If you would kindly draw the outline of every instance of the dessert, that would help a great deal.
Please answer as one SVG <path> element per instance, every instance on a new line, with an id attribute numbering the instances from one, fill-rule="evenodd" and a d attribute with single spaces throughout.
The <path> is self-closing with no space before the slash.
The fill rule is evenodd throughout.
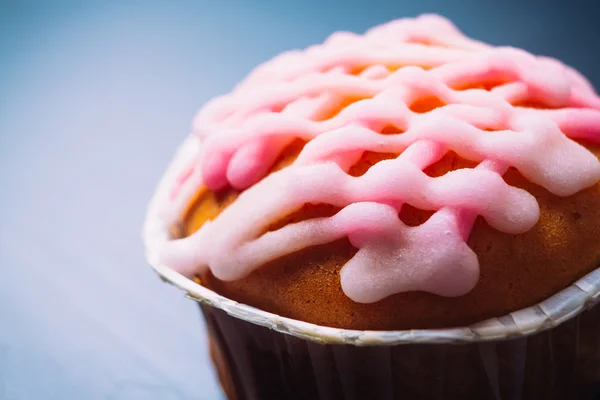
<path id="1" fill-rule="evenodd" d="M 260 66 L 230 93 L 211 101 L 196 116 L 193 133 L 162 182 L 164 194 L 154 200 L 150 214 L 173 227 L 171 235 L 155 235 L 149 240 L 155 261 L 230 299 L 279 316 L 327 327 L 358 330 L 401 330 L 463 327 L 537 305 L 596 270 L 600 261 L 600 142 L 600 98 L 584 77 L 559 61 L 512 48 L 495 47 L 467 38 L 443 17 L 428 15 L 413 19 L 398 20 L 369 30 L 366 34 L 336 33 L 319 46 L 286 53 Z M 210 327 L 216 328 L 218 316 L 205 308 Z"/>
<path id="2" fill-rule="evenodd" d="M 392 22 L 362 35 L 336 34 L 319 47 L 283 55 L 264 65 L 228 95 L 210 102 L 196 117 L 194 134 L 203 142 L 198 156 L 183 173 L 182 184 L 198 192 L 185 217 L 187 237 L 164 246 L 163 263 L 190 277 L 199 276 L 206 285 L 228 297 L 285 316 L 334 327 L 358 329 L 412 329 L 465 325 L 539 303 L 597 267 L 600 260 L 600 229 L 600 145 L 600 100 L 581 75 L 554 60 L 537 57 L 516 49 L 496 48 L 465 38 L 446 21 L 430 16 L 411 21 Z"/>

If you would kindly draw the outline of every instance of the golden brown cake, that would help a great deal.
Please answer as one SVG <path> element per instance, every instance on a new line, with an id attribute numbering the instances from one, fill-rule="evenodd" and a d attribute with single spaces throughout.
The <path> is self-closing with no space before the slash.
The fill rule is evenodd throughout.
<path id="1" fill-rule="evenodd" d="M 525 189 L 534 195 L 540 205 L 540 219 L 533 229 L 525 233 L 516 235 L 502 233 L 492 228 L 480 217 L 476 222 L 468 242 L 480 260 L 481 274 L 479 282 L 470 293 L 456 298 L 447 298 L 423 292 L 410 292 L 397 294 L 375 303 L 361 304 L 351 300 L 341 291 L 339 271 L 357 250 L 346 240 L 310 248 L 278 259 L 259 269 L 246 278 L 230 282 L 219 281 L 209 271 L 199 277 L 202 284 L 226 297 L 284 316 L 326 326 L 353 329 L 390 330 L 463 326 L 531 306 L 558 292 L 598 266 L 600 260 L 600 184 L 595 185 L 569 197 L 559 197 L 532 183 L 512 168 L 503 176 L 509 184 Z M 195 232 L 206 220 L 213 219 L 237 197 L 237 191 L 229 189 L 216 192 L 205 190 L 197 196 L 186 214 L 186 235 Z M 285 219 L 286 223 L 334 213 L 336 209 L 330 206 L 309 204 Z M 428 169 L 428 175 L 439 176 L 469 163 L 451 153 Z M 400 219 L 413 226 L 423 222 L 431 213 L 405 206 L 400 213 Z M 287 150 L 276 168 L 287 166 L 295 158 L 299 145 Z M 600 146 L 586 142 L 585 146 L 600 158 Z M 373 159 L 366 157 L 361 164 L 368 167 Z"/>

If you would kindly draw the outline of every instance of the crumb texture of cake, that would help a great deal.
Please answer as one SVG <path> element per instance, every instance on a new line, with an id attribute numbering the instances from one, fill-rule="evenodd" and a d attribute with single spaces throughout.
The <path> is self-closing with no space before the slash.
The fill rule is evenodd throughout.
<path id="1" fill-rule="evenodd" d="M 358 329 L 406 329 L 463 325 L 530 306 L 550 296 L 598 266 L 600 254 L 600 100 L 589 83 L 574 70 L 553 59 L 531 55 L 523 50 L 490 46 L 467 38 L 444 18 L 430 15 L 399 20 L 371 29 L 363 35 L 336 32 L 321 45 L 283 54 L 258 67 L 235 90 L 208 103 L 195 118 L 191 156 L 181 167 L 170 194 L 185 222 L 185 238 L 166 241 L 159 251 L 160 262 L 228 297 L 281 315 L 328 326 Z"/>

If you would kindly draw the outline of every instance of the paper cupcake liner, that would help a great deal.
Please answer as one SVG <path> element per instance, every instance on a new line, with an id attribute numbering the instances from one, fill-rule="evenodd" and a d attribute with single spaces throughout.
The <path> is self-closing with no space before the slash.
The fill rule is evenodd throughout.
<path id="1" fill-rule="evenodd" d="M 186 291 L 188 297 L 199 302 L 207 324 L 211 355 L 228 400 L 240 399 L 380 400 L 434 399 L 521 400 L 557 399 L 600 400 L 600 308 L 597 295 L 585 295 L 582 282 L 599 282 L 600 268 L 539 305 L 463 328 L 396 331 L 358 331 L 324 327 L 275 315 L 225 298 L 166 268 L 154 266 L 163 279 Z"/>
<path id="2" fill-rule="evenodd" d="M 207 323 L 212 358 L 224 391 L 230 400 L 262 400 L 277 399 L 300 400 L 363 400 L 434 400 L 458 399 L 493 400 L 562 400 L 575 399 L 590 400 L 600 393 L 600 307 L 584 312 L 556 328 L 532 335 L 501 341 L 493 341 L 464 344 L 415 344 L 391 346 L 360 346 L 333 344 L 324 344 L 278 332 L 231 316 L 222 310 L 206 305 L 200 305 Z"/>

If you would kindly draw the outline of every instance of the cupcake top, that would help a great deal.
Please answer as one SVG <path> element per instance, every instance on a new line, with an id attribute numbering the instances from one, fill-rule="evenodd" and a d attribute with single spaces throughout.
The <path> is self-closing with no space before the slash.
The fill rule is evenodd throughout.
<path id="1" fill-rule="evenodd" d="M 209 267 L 216 278 L 226 281 L 241 279 L 272 260 L 306 248 L 347 238 L 358 250 L 340 271 L 343 292 L 357 303 L 372 303 L 396 293 L 419 290 L 453 298 L 469 292 L 477 283 L 479 272 L 478 258 L 466 243 L 477 215 L 498 231 L 516 234 L 530 230 L 538 222 L 539 208 L 535 198 L 528 191 L 509 185 L 502 177 L 512 167 L 527 179 L 558 196 L 570 196 L 600 181 L 600 161 L 578 141 L 600 142 L 600 100 L 589 83 L 574 70 L 553 59 L 535 56 L 514 48 L 494 47 L 466 38 L 450 22 L 438 16 L 428 15 L 413 19 L 398 20 L 374 28 L 362 35 L 336 32 L 321 45 L 283 54 L 260 66 L 231 93 L 211 101 L 198 113 L 186 154 L 176 163 L 176 176 L 170 178 L 171 196 L 161 207 L 181 214 L 195 192 L 232 188 L 243 193 L 221 213 L 187 238 L 162 241 L 157 253 L 162 263 L 191 278 Z M 423 171 L 451 151 L 476 165 L 433 177 Z M 283 225 L 279 222 L 307 204 L 335 206 L 335 214 Z M 417 226 L 407 226 L 398 216 L 404 204 L 434 213 L 426 222 Z M 298 140 L 305 144 L 293 164 L 272 173 L 271 169 L 284 150 Z M 365 172 L 353 168 L 366 152 L 386 155 Z"/>

